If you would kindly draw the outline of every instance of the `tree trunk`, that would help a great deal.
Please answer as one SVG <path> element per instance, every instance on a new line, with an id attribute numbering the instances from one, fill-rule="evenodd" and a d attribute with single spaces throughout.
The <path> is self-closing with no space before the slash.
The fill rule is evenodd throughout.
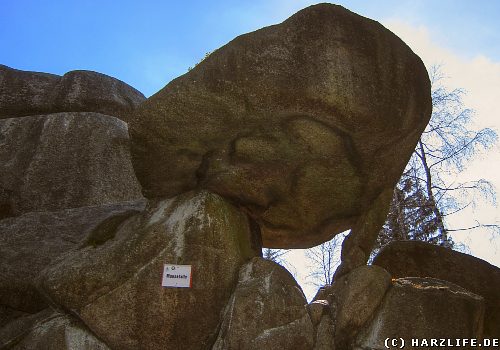
<path id="1" fill-rule="evenodd" d="M 419 158 L 420 158 L 425 172 L 426 180 L 426 189 L 429 201 L 431 204 L 433 212 L 435 216 L 438 229 L 439 237 L 441 241 L 441 245 L 446 245 L 448 241 L 447 231 L 444 225 L 444 222 L 440 211 L 435 200 L 432 190 L 432 177 L 430 169 L 427 162 L 426 155 L 423 145 L 421 140 L 419 140 L 419 147 L 420 151 Z"/>

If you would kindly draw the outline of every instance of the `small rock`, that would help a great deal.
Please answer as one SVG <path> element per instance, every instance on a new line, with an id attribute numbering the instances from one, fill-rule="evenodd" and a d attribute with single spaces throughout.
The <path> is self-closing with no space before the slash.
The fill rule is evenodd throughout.
<path id="1" fill-rule="evenodd" d="M 385 339 L 403 338 L 407 342 L 407 347 L 411 347 L 408 343 L 412 339 L 455 339 L 474 338 L 478 339 L 482 337 L 484 309 L 484 302 L 483 298 L 449 282 L 430 278 L 422 278 L 411 277 L 396 279 L 370 323 L 358 335 L 355 349 L 383 349 Z"/>
<path id="2" fill-rule="evenodd" d="M 498 337 L 500 333 L 500 268 L 496 267 L 481 259 L 449 249 L 431 244 L 417 241 L 397 241 L 389 244 L 375 257 L 373 264 L 385 268 L 394 278 L 407 277 L 430 277 L 448 281 L 462 287 L 485 298 L 485 316 L 484 335 L 491 338 Z"/>
<path id="3" fill-rule="evenodd" d="M 212 350 L 228 350 L 237 349 L 241 350 L 262 349 L 303 350 L 312 349 L 314 340 L 314 329 L 305 306 L 307 302 L 301 289 L 289 272 L 279 265 L 271 261 L 256 257 L 241 268 L 237 286 L 224 312 L 223 321 L 218 337 Z"/>
<path id="4" fill-rule="evenodd" d="M 337 349 L 345 349 L 361 328 L 372 316 L 374 312 L 380 304 L 385 294 L 391 285 L 391 275 L 385 270 L 377 266 L 363 266 L 355 269 L 337 280 L 326 290 L 327 298 L 331 305 L 336 306 L 335 315 L 335 341 Z"/>
<path id="5" fill-rule="evenodd" d="M 330 310 L 330 306 L 327 300 L 314 300 L 314 301 L 308 304 L 307 307 L 308 312 L 310 316 L 312 322 L 314 326 L 317 326 L 320 322 L 323 315 L 324 314 L 329 312 Z"/>

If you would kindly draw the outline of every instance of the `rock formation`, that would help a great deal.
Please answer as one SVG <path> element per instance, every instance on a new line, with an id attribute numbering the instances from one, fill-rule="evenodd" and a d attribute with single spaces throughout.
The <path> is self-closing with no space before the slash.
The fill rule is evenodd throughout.
<path id="1" fill-rule="evenodd" d="M 74 313 L 113 349 L 202 349 L 213 343 L 221 312 L 237 282 L 238 270 L 243 263 L 260 253 L 260 241 L 254 242 L 248 218 L 217 195 L 206 192 L 196 193 L 189 192 L 174 198 L 162 201 L 150 206 L 144 213 L 130 217 L 117 228 L 113 227 L 91 233 L 84 244 L 43 271 L 40 277 L 41 291 L 55 304 L 60 305 Z M 191 264 L 194 272 L 192 287 L 186 290 L 177 288 L 161 288 L 162 269 L 165 264 Z"/>
<path id="2" fill-rule="evenodd" d="M 54 211 L 64 209 L 128 201 L 141 198 L 141 190 L 133 171 L 129 153 L 129 143 L 127 124 L 117 118 L 92 112 L 70 112 L 34 116 L 0 119 L 0 218 L 18 215 L 33 211 Z"/>
<path id="3" fill-rule="evenodd" d="M 288 271 L 276 263 L 256 257 L 241 268 L 237 286 L 226 307 L 218 337 L 211 350 L 223 350 L 238 349 L 242 350 L 261 349 L 269 349 L 312 350 L 314 342 L 313 324 L 305 306 L 306 300 L 302 291 Z"/>
<path id="4" fill-rule="evenodd" d="M 1 305 L 7 308 L 28 313 L 35 313 L 49 306 L 47 300 L 37 291 L 35 281 L 41 271 L 56 260 L 60 256 L 77 247 L 84 238 L 88 236 L 90 232 L 100 229 L 106 225 L 113 224 L 113 220 L 126 217 L 145 208 L 142 201 L 92 207 L 86 207 L 50 212 L 35 212 L 25 214 L 19 217 L 0 220 L 0 264 L 2 268 L 0 275 L 0 285 Z"/>
<path id="5" fill-rule="evenodd" d="M 95 112 L 113 116 L 128 121 L 128 115 L 145 99 L 144 95 L 137 90 L 119 80 L 103 74 L 91 71 L 71 71 L 61 77 L 57 75 L 13 69 L 4 65 L 0 65 L 0 118 L 6 118 L 62 112 Z"/>
<path id="6" fill-rule="evenodd" d="M 320 4 L 302 10 L 282 23 L 240 36 L 214 52 L 189 72 L 174 80 L 140 106 L 130 122 L 133 164 L 147 198 L 175 195 L 194 188 L 204 188 L 230 199 L 244 210 L 260 225 L 264 246 L 284 248 L 312 247 L 349 228 L 353 228 L 352 237 L 346 241 L 344 272 L 365 263 L 376 235 L 384 220 L 393 189 L 430 117 L 431 108 L 430 85 L 424 64 L 399 38 L 376 22 L 355 14 L 339 6 Z"/>
<path id="7" fill-rule="evenodd" d="M 418 241 L 397 241 L 385 246 L 372 263 L 385 268 L 394 278 L 409 277 L 430 277 L 448 281 L 462 287 L 471 292 L 484 297 L 485 301 L 485 318 L 484 331 L 485 337 L 498 337 L 500 333 L 500 269 L 478 258 L 438 246 Z"/>
<path id="8" fill-rule="evenodd" d="M 484 299 L 480 296 L 474 294 L 449 282 L 428 278 L 404 278 L 395 280 L 379 308 L 367 326 L 359 334 L 351 349 L 357 350 L 368 349 L 384 349 L 386 338 L 397 339 L 405 335 L 408 348 L 420 348 L 411 346 L 411 339 L 449 339 L 454 341 L 458 338 L 475 339 L 481 339 L 484 313 Z"/>
<path id="9" fill-rule="evenodd" d="M 46 310 L 30 318 L 27 317 L 17 320 L 17 324 L 6 327 L 0 331 L 0 345 L 1 349 L 22 350 L 42 349 L 53 350 L 63 349 L 74 350 L 109 350 L 111 349 L 94 336 L 81 322 L 70 316 L 61 314 L 50 310 Z"/>
<path id="10" fill-rule="evenodd" d="M 380 349 L 386 337 L 467 337 L 498 336 L 498 270 L 464 254 L 402 242 L 385 248 L 370 266 L 364 265 L 373 241 L 385 218 L 393 187 L 430 115 L 429 81 L 421 60 L 397 37 L 377 23 L 333 5 L 322 4 L 306 8 L 282 23 L 236 38 L 142 104 L 144 96 L 124 83 L 96 72 L 74 71 L 61 77 L 45 73 L 23 72 L 0 65 L 0 296 L 0 350 L 49 349 L 96 350 L 160 349 L 175 350 L 231 350 L 242 349 L 323 350 Z M 262 243 L 271 247 L 305 247 L 320 243 L 347 228 L 353 228 L 343 247 L 342 264 L 333 284 L 323 287 L 310 305 L 294 279 L 281 265 L 260 258 Z M 165 264 L 191 265 L 192 273 L 189 288 L 174 288 L 161 285 Z M 144 200 L 130 160 L 127 121 L 131 122 L 134 167 L 148 200 Z"/>

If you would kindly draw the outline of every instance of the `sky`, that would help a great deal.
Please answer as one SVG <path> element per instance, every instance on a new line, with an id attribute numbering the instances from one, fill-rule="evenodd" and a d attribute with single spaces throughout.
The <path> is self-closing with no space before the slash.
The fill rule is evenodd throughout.
<path id="1" fill-rule="evenodd" d="M 118 78 L 150 96 L 202 59 L 207 52 L 211 52 L 241 34 L 283 21 L 297 11 L 315 3 L 311 1 L 262 0 L 246 1 L 160 1 L 56 0 L 50 1 L 0 0 L 0 63 L 17 69 L 47 72 L 61 75 L 68 71 L 78 69 L 93 70 Z M 427 66 L 440 64 L 447 78 L 445 82 L 450 88 L 464 88 L 467 93 L 464 99 L 466 106 L 474 109 L 477 128 L 490 127 L 500 133 L 500 119 L 496 103 L 500 97 L 500 1 L 482 0 L 471 1 L 467 0 L 352 0 L 335 2 L 354 12 L 378 21 L 403 39 L 422 59 Z M 500 267 L 500 239 L 494 239 L 487 233 L 477 229 L 474 233 L 454 234 L 454 239 L 469 244 L 470 253 Z M 461 179 L 488 179 L 500 190 L 500 147 L 497 145 L 481 156 L 461 175 Z M 468 225 L 478 219 L 486 223 L 500 223 L 499 208 L 485 203 L 472 212 L 462 213 L 454 225 Z M 296 267 L 298 279 L 309 298 L 317 289 L 307 284 L 307 265 L 302 250 L 289 253 L 289 259 Z"/>

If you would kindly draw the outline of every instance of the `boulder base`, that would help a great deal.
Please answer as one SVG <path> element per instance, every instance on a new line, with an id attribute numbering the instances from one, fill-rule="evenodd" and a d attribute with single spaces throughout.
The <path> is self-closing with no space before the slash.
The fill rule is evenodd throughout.
<path id="1" fill-rule="evenodd" d="M 93 231 L 81 247 L 45 270 L 39 280 L 41 289 L 52 302 L 72 311 L 111 348 L 127 350 L 142 349 L 205 349 L 214 342 L 222 311 L 236 284 L 240 267 L 260 251 L 260 245 L 252 240 L 253 235 L 247 217 L 217 195 L 203 191 L 186 193 L 175 198 L 152 203 L 147 211 L 130 217 L 119 225 Z M 192 288 L 166 288 L 161 285 L 164 264 L 192 265 Z"/>

